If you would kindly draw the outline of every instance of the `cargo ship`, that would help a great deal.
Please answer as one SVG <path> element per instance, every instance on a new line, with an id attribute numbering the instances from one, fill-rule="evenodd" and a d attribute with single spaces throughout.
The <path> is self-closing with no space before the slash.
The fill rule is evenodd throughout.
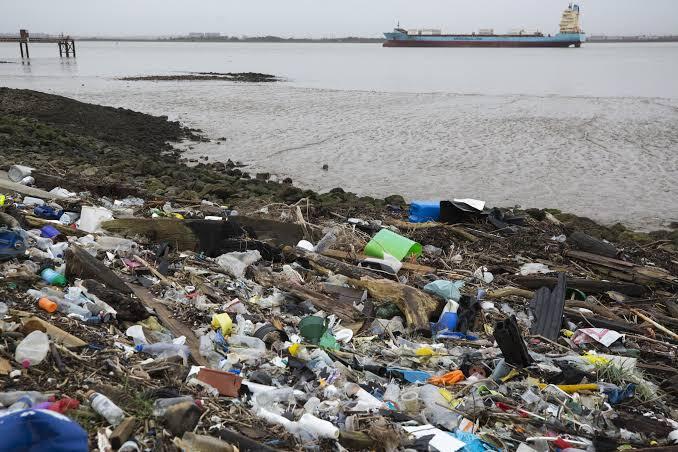
<path id="1" fill-rule="evenodd" d="M 404 29 L 399 26 L 392 32 L 384 33 L 386 39 L 383 45 L 385 47 L 575 47 L 579 48 L 587 38 L 580 26 L 580 9 L 578 5 L 571 3 L 563 13 L 560 24 L 560 32 L 552 36 L 544 34 L 538 31 L 530 32 L 523 29 L 501 35 L 495 34 L 493 29 L 482 29 L 476 34 L 443 34 L 441 30 L 433 29 Z"/>

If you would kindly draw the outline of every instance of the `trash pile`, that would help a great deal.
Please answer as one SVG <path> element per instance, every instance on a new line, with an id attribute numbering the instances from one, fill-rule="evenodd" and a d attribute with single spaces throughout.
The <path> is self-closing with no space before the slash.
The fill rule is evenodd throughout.
<path id="1" fill-rule="evenodd" d="M 612 243 L 566 225 L 549 212 L 489 208 L 476 199 L 458 199 L 392 204 L 374 218 L 321 212 L 308 202 L 268 204 L 246 214 L 207 200 L 110 199 L 56 188 L 48 192 L 35 188 L 31 168 L 14 165 L 0 181 L 0 434 L 7 450 L 165 450 L 228 451 L 307 450 L 518 451 L 646 449 L 677 446 L 678 257 L 675 242 Z"/>

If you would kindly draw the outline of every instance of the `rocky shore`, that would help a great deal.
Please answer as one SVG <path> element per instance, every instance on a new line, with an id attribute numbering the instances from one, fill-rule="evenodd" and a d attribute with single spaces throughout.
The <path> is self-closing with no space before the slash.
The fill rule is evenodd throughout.
<path id="1" fill-rule="evenodd" d="M 294 186 L 292 180 L 271 181 L 268 173 L 253 173 L 233 162 L 188 162 L 171 142 L 210 140 L 198 130 L 192 130 L 167 119 L 128 110 L 84 103 L 63 97 L 34 91 L 0 88 L 0 146 L 3 151 L 3 165 L 29 164 L 54 185 L 74 190 L 87 190 L 100 195 L 136 195 L 145 197 L 198 202 L 205 199 L 228 205 L 236 209 L 252 209 L 276 202 L 293 203 L 306 198 L 311 205 L 310 214 L 314 217 L 334 214 L 357 216 L 382 212 L 388 205 L 405 208 L 403 196 L 395 195 L 382 199 L 359 197 L 338 187 L 326 193 L 319 193 Z M 648 233 L 637 233 L 620 224 L 610 226 L 600 225 L 589 219 L 553 210 L 526 209 L 526 213 L 540 221 L 548 211 L 567 225 L 606 240 L 624 243 L 650 243 L 661 239 L 678 246 L 678 230 L 665 230 Z M 233 74 L 214 74 L 209 76 L 229 76 Z"/>

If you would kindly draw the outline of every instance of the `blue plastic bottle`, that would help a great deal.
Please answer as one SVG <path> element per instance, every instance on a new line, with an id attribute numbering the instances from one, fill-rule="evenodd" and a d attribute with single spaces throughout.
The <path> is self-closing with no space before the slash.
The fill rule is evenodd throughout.
<path id="1" fill-rule="evenodd" d="M 50 268 L 46 268 L 41 272 L 41 276 L 43 280 L 51 285 L 58 286 L 65 286 L 67 282 L 65 276 L 61 274 Z"/>

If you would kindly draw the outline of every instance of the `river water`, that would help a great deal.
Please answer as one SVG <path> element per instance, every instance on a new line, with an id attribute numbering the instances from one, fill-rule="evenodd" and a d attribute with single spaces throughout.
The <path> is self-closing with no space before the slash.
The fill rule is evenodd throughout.
<path id="1" fill-rule="evenodd" d="M 252 170 L 292 177 L 297 185 L 324 191 L 337 186 L 372 197 L 399 193 L 409 199 L 467 197 L 485 199 L 490 205 L 558 208 L 609 223 L 619 221 L 639 229 L 659 228 L 678 217 L 678 44 L 588 44 L 579 49 L 390 49 L 372 44 L 152 43 L 77 42 L 78 59 L 59 59 L 56 45 L 33 44 L 30 65 L 18 59 L 18 46 L 0 43 L 0 85 L 44 91 L 96 103 L 164 115 L 201 129 L 215 141 L 195 146 L 190 155 L 207 155 L 213 160 L 237 159 L 252 166 Z M 132 82 L 116 80 L 120 76 L 186 73 L 192 71 L 236 72 L 245 71 L 272 73 L 285 79 L 275 84 L 239 84 L 219 81 L 163 82 Z M 326 162 L 330 171 L 320 170 Z"/>

